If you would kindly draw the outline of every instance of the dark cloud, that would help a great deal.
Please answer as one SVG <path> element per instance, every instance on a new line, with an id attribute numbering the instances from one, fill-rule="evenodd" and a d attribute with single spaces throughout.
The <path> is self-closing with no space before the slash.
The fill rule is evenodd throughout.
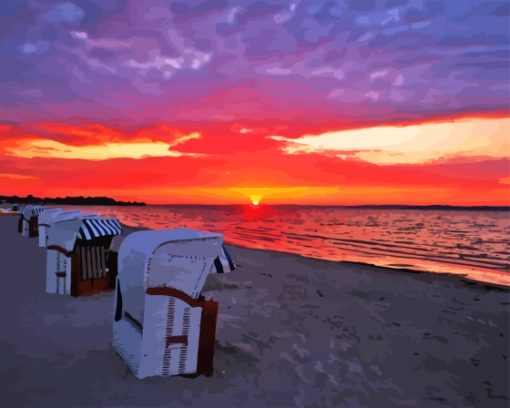
<path id="1" fill-rule="evenodd" d="M 423 115 L 492 109 L 500 111 L 508 108 L 509 40 L 508 3 L 504 1 L 480 1 L 462 2 L 389 0 L 323 1 L 153 1 L 149 2 L 106 0 L 72 1 L 28 1 L 8 0 L 2 3 L 0 54 L 2 59 L 0 113 L 7 120 L 79 117 L 105 120 L 122 118 L 128 122 L 198 120 L 220 121 L 224 118 L 263 120 L 278 118 L 289 121 L 305 118 L 331 121 L 341 116 L 364 122 L 378 118 L 390 120 L 408 115 Z"/>

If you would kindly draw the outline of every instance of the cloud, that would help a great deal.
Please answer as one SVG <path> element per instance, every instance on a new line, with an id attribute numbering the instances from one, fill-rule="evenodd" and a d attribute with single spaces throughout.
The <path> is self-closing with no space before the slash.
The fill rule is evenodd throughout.
<path id="1" fill-rule="evenodd" d="M 189 70 L 197 70 L 201 68 L 209 62 L 212 56 L 212 54 L 190 49 L 186 49 L 181 55 L 174 57 L 160 55 L 158 51 L 152 52 L 148 59 L 144 61 L 137 61 L 133 59 L 129 59 L 125 64 L 126 66 L 134 69 L 144 75 L 151 69 L 159 71 L 164 78 L 168 79 L 172 77 L 177 71 L 186 69 Z"/>
<path id="2" fill-rule="evenodd" d="M 0 178 L 4 178 L 14 180 L 33 180 L 38 178 L 36 177 L 31 175 L 27 175 L 10 173 L 0 173 Z"/>
<path id="3" fill-rule="evenodd" d="M 178 120 L 193 117 L 214 122 L 223 117 L 270 120 L 277 114 L 279 118 L 361 123 L 424 119 L 443 115 L 506 110 L 508 106 L 509 58 L 509 38 L 504 0 L 489 3 L 400 1 L 391 3 L 370 1 L 342 2 L 263 2 L 252 0 L 241 2 L 168 2 L 163 0 L 114 2 L 97 0 L 88 2 L 8 2 L 0 18 L 4 33 L 0 51 L 3 56 L 0 112 L 6 120 L 69 120 L 76 117 L 108 121 L 120 120 L 132 124 Z M 225 103 L 223 95 L 233 95 L 235 90 L 248 84 L 253 90 L 253 96 L 241 102 Z M 28 89 L 37 89 L 37 103 Z M 208 98 L 207 106 L 201 106 L 203 98 Z M 191 114 L 189 106 L 198 105 Z"/>
<path id="4" fill-rule="evenodd" d="M 128 40 L 120 40 L 112 38 L 100 38 L 96 39 L 90 38 L 86 32 L 78 31 L 71 31 L 71 36 L 76 39 L 81 40 L 88 49 L 99 48 L 112 50 L 116 50 L 125 49 L 133 46 L 133 42 Z"/>
<path id="5" fill-rule="evenodd" d="M 67 123 L 42 122 L 34 124 L 24 129 L 26 133 L 34 135 L 30 138 L 35 139 L 42 137 L 66 144 L 77 146 L 98 144 L 106 142 L 120 142 L 124 141 L 128 135 L 123 131 L 98 123 L 94 123 L 79 125 L 75 125 Z"/>
<path id="6" fill-rule="evenodd" d="M 15 156 L 19 158 L 30 158 L 77 159 L 98 161 L 123 158 L 136 159 L 151 157 L 174 157 L 189 156 L 196 157 L 201 155 L 193 153 L 184 153 L 170 149 L 173 147 L 191 140 L 200 138 L 200 134 L 197 131 L 187 135 L 177 135 L 171 143 L 167 143 L 159 141 L 141 140 L 135 140 L 127 142 L 106 142 L 101 144 L 91 145 L 75 145 L 67 144 L 52 140 L 44 139 L 26 139 L 16 142 L 14 146 L 5 146 L 4 149 L 7 155 Z M 86 130 L 81 135 L 90 136 Z"/>
<path id="7" fill-rule="evenodd" d="M 249 196 L 262 196 L 262 202 L 345 203 L 402 202 L 403 195 L 416 203 L 504 203 L 508 201 L 508 185 L 503 183 L 508 176 L 508 158 L 454 156 L 424 163 L 379 164 L 363 160 L 355 155 L 361 151 L 316 151 L 311 154 L 289 154 L 281 150 L 295 135 L 296 128 L 277 124 L 263 128 L 256 122 L 229 122 L 220 124 L 189 123 L 180 128 L 175 124 L 160 124 L 152 126 L 122 128 L 97 124 L 81 125 L 74 130 L 71 124 L 47 124 L 21 128 L 16 124 L 6 124 L 0 140 L 0 173 L 38 176 L 34 179 L 2 178 L 1 187 L 11 194 L 58 195 L 112 195 L 129 199 L 142 199 L 152 202 L 249 202 Z M 310 136 L 328 133 L 329 124 L 304 124 L 302 129 Z M 30 154 L 15 155 L 6 153 L 5 148 L 28 149 Z M 480 142 L 475 140 L 464 148 L 480 152 Z M 283 141 L 268 139 L 267 135 L 277 133 L 287 135 Z M 374 149 L 374 145 L 364 145 L 364 154 Z M 41 140 L 53 141 L 60 144 L 39 144 Z M 241 129 L 252 129 L 247 133 L 242 133 Z M 396 140 L 397 145 L 406 141 Z M 393 146 L 381 146 L 389 150 Z M 64 135 L 73 132 L 75 136 Z"/>
<path id="8" fill-rule="evenodd" d="M 324 154 L 355 158 L 373 163 L 386 165 L 393 164 L 413 163 L 418 164 L 447 158 L 466 157 L 480 157 L 503 158 L 510 156 L 510 142 L 508 138 L 510 131 L 510 118 L 473 118 L 449 122 L 435 123 L 428 123 L 400 126 L 383 126 L 350 130 L 332 131 L 320 134 L 309 134 L 296 138 L 288 138 L 280 136 L 271 136 L 271 139 L 284 143 L 282 149 L 286 154 Z"/>

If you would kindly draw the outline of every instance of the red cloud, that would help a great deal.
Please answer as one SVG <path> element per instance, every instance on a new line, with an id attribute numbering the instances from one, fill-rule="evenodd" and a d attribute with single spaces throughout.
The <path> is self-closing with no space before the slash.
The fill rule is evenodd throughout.
<path id="1" fill-rule="evenodd" d="M 189 196 L 192 202 L 231 202 L 239 200 L 239 194 L 232 192 L 266 188 L 282 201 L 286 192 L 311 191 L 305 202 L 338 204 L 399 202 L 404 203 L 497 204 L 508 203 L 508 190 L 501 180 L 508 176 L 509 159 L 474 158 L 453 160 L 423 164 L 381 166 L 356 159 L 329 157 L 318 153 L 289 155 L 281 151 L 279 142 L 267 138 L 276 130 L 276 125 L 237 121 L 232 123 L 209 124 L 201 123 L 176 124 L 171 126 L 163 124 L 126 129 L 98 124 L 77 125 L 48 123 L 23 126 L 6 126 L 0 138 L 0 172 L 15 177 L 0 177 L 1 194 L 28 194 L 48 196 L 73 194 L 94 195 L 110 195 L 123 199 L 141 199 L 157 202 L 186 202 Z M 175 151 L 186 153 L 203 153 L 198 157 L 155 157 L 140 159 L 109 159 L 98 161 L 77 159 L 23 158 L 5 154 L 5 149 L 27 139 L 56 140 L 74 147 L 112 143 L 128 143 L 139 140 L 167 143 Z M 286 202 L 291 203 L 300 198 L 289 196 Z M 271 198 L 265 197 L 264 202 L 271 202 Z"/>

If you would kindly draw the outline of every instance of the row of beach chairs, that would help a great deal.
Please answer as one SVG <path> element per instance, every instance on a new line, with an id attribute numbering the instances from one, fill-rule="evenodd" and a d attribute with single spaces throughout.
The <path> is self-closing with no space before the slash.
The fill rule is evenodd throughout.
<path id="1" fill-rule="evenodd" d="M 218 302 L 212 299 L 206 300 L 201 293 L 209 273 L 225 273 L 234 270 L 236 266 L 223 244 L 223 235 L 215 233 L 186 229 L 152 230 L 136 231 L 122 238 L 122 226 L 116 218 L 107 218 L 94 214 L 28 205 L 21 209 L 18 224 L 18 232 L 27 237 L 38 237 L 39 246 L 47 248 L 46 275 L 46 293 L 76 296 L 91 295 L 106 290 L 114 290 L 113 347 L 138 378 L 155 376 L 212 374 Z"/>

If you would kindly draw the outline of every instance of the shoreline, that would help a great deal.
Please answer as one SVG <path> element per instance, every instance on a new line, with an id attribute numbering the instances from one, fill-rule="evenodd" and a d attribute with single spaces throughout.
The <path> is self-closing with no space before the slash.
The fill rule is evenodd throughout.
<path id="1" fill-rule="evenodd" d="M 283 251 L 273 249 L 257 248 L 239 245 L 225 240 L 225 244 L 235 247 L 259 251 L 266 251 L 294 256 L 301 258 L 306 259 L 344 264 L 348 264 L 379 268 L 397 273 L 426 274 L 437 275 L 441 275 L 455 279 L 459 279 L 467 284 L 474 284 L 496 288 L 503 290 L 510 290 L 510 272 L 491 270 L 473 269 L 487 275 L 495 275 L 498 277 L 504 277 L 507 282 L 503 283 L 492 280 L 485 280 L 472 278 L 466 273 L 459 273 L 448 271 L 444 271 L 434 270 L 436 271 L 414 269 L 406 267 L 392 267 L 384 265 L 379 265 L 371 263 L 359 261 L 339 260 L 339 261 L 302 255 L 298 253 Z M 151 229 L 121 223 L 124 230 L 130 232 L 147 229 Z M 10 212 L 6 213 L 0 212 L 0 216 L 18 216 L 17 212 Z M 453 263 L 452 265 L 458 265 Z"/>
<path id="2" fill-rule="evenodd" d="M 503 290 L 510 291 L 510 270 L 506 276 L 504 271 L 499 272 L 495 270 L 489 272 L 482 269 L 482 273 L 491 274 L 498 276 L 504 276 L 509 283 L 500 283 L 493 280 L 478 280 L 466 274 L 444 271 L 432 271 L 415 269 L 404 267 L 392 267 L 368 263 L 367 262 L 343 260 L 337 261 L 333 260 L 302 255 L 298 253 L 281 251 L 274 249 L 257 248 L 239 245 L 225 240 L 225 244 L 229 246 L 257 251 L 263 251 L 272 252 L 276 254 L 283 254 L 304 259 L 308 259 L 330 263 L 335 263 L 349 265 L 357 265 L 365 267 L 372 267 L 392 273 L 425 274 L 423 275 L 440 275 L 465 282 L 468 285 L 477 284 L 475 285 L 487 286 Z M 143 230 L 144 228 L 121 223 L 122 227 L 128 232 Z"/>
<path id="3" fill-rule="evenodd" d="M 379 273 L 383 272 L 392 274 L 399 273 L 419 275 L 427 276 L 431 274 L 430 279 L 434 279 L 435 276 L 443 276 L 448 279 L 462 282 L 468 286 L 475 285 L 487 289 L 494 289 L 510 293 L 510 271 L 509 274 L 509 283 L 506 285 L 495 282 L 478 280 L 471 278 L 467 275 L 451 272 L 439 272 L 421 271 L 417 269 L 405 268 L 391 268 L 386 266 L 382 266 L 365 262 L 349 261 L 336 261 L 328 259 L 311 257 L 292 252 L 280 251 L 276 249 L 254 248 L 246 246 L 240 245 L 225 241 L 225 245 L 235 248 L 243 249 L 247 249 L 251 251 L 256 251 L 272 253 L 280 255 L 288 255 L 304 259 L 308 259 L 321 262 L 337 264 L 345 266 L 352 265 L 368 268 L 375 268 Z M 135 231 L 141 231 L 148 228 L 137 227 L 121 223 L 126 235 Z"/>
<path id="4" fill-rule="evenodd" d="M 306 258 L 299 255 L 227 245 L 239 268 L 228 274 L 209 275 L 203 294 L 219 301 L 213 376 L 190 379 L 181 377 L 136 379 L 111 347 L 113 292 L 77 298 L 45 294 L 45 249 L 37 247 L 37 240 L 22 237 L 16 233 L 16 217 L 0 217 L 1 254 L 4 267 L 0 314 L 4 327 L 0 336 L 0 352 L 3 356 L 1 393 L 10 406 L 156 407 L 181 406 L 305 407 L 309 406 L 374 407 L 414 406 L 435 408 L 439 405 L 505 408 L 508 404 L 510 376 L 508 343 L 510 335 L 509 290 L 464 281 L 459 278 L 424 272 L 410 273 L 381 267 Z M 128 227 L 125 234 L 137 229 Z"/>
<path id="5" fill-rule="evenodd" d="M 255 251 L 272 252 L 273 253 L 299 257 L 303 259 L 307 259 L 329 263 L 336 263 L 347 266 L 348 265 L 355 265 L 370 268 L 376 268 L 391 273 L 419 274 L 437 276 L 442 276 L 463 282 L 468 285 L 478 285 L 483 287 L 487 286 L 492 288 L 510 292 L 510 271 L 509 274 L 509 284 L 503 284 L 491 281 L 484 281 L 475 279 L 463 274 L 451 272 L 435 272 L 423 270 L 413 269 L 405 267 L 391 267 L 357 261 L 352 261 L 344 260 L 338 261 L 312 257 L 290 252 L 275 250 L 248 247 L 235 244 L 226 241 L 225 243 L 230 247 L 234 247 L 252 250 Z"/>

